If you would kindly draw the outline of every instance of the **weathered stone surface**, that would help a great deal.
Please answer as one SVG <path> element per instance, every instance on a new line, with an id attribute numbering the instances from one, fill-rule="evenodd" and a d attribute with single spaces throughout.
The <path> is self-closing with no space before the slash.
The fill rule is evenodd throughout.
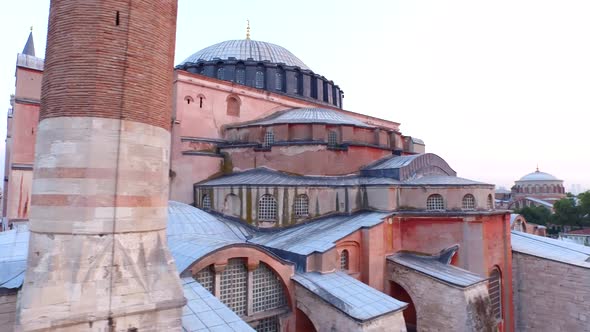
<path id="1" fill-rule="evenodd" d="M 514 301 L 517 331 L 577 331 L 581 332 L 590 331 L 590 269 L 558 262 L 515 252 L 513 252 Z"/>

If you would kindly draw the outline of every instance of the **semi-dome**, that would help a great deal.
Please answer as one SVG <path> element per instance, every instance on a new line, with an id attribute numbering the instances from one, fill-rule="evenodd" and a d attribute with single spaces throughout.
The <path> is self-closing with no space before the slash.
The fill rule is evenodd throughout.
<path id="1" fill-rule="evenodd" d="M 528 174 L 522 177 L 519 181 L 560 181 L 559 179 L 552 175 L 548 173 L 542 172 L 537 169 L 536 171 Z"/>
<path id="2" fill-rule="evenodd" d="M 346 125 L 368 128 L 374 128 L 374 127 L 352 117 L 334 110 L 321 108 L 294 108 L 276 112 L 271 115 L 261 119 L 228 126 L 228 128 L 234 128 L 256 126 L 267 126 L 281 124 L 315 124 Z"/>
<path id="3" fill-rule="evenodd" d="M 195 63 L 199 61 L 226 60 L 233 57 L 237 60 L 246 60 L 251 59 L 255 61 L 268 61 L 272 63 L 284 63 L 285 65 L 299 67 L 308 71 L 310 69 L 298 58 L 288 50 L 281 46 L 266 42 L 247 39 L 241 40 L 229 40 L 205 48 L 195 53 L 184 60 L 181 64 L 188 63 Z"/>

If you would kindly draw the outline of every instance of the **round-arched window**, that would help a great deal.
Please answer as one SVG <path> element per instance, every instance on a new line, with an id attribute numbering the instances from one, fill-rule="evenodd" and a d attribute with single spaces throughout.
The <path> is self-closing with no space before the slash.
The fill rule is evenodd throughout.
<path id="1" fill-rule="evenodd" d="M 473 195 L 471 194 L 467 194 L 463 197 L 462 202 L 462 208 L 466 210 L 471 210 L 475 209 L 475 199 Z"/>
<path id="2" fill-rule="evenodd" d="M 258 219 L 262 221 L 275 221 L 277 217 L 277 203 L 274 197 L 269 194 L 264 194 L 260 199 L 258 205 Z"/>
<path id="3" fill-rule="evenodd" d="M 294 203 L 294 213 L 297 218 L 306 217 L 309 215 L 309 199 L 307 195 L 303 194 L 301 195 L 296 196 Z"/>
<path id="4" fill-rule="evenodd" d="M 494 202 L 493 198 L 491 194 L 489 194 L 487 198 L 487 209 L 489 210 L 493 210 L 494 208 Z"/>
<path id="5" fill-rule="evenodd" d="M 208 194 L 204 194 L 202 198 L 202 209 L 208 210 L 211 209 L 211 199 L 209 195 Z"/>
<path id="6" fill-rule="evenodd" d="M 495 318 L 498 320 L 502 320 L 502 285 L 501 274 L 498 268 L 494 268 L 490 274 L 488 285 L 488 289 L 491 302 L 492 306 L 492 310 Z"/>
<path id="7" fill-rule="evenodd" d="M 349 269 L 349 254 L 348 250 L 345 249 L 344 251 L 343 249 L 340 255 L 340 266 L 341 270 L 346 271 L 350 270 Z"/>
<path id="8" fill-rule="evenodd" d="M 439 194 L 431 194 L 427 199 L 427 210 L 444 210 L 444 201 L 443 197 Z"/>

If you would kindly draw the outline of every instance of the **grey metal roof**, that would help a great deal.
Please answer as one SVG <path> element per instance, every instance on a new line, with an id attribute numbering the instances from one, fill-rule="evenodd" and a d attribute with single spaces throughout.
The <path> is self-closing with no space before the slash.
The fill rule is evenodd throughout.
<path id="1" fill-rule="evenodd" d="M 298 58 L 288 50 L 281 46 L 266 42 L 247 39 L 241 40 L 230 40 L 215 44 L 205 48 L 197 52 L 190 56 L 181 63 L 204 61 L 221 60 L 227 60 L 232 57 L 238 60 L 245 60 L 252 59 L 255 61 L 269 61 L 272 63 L 283 63 L 290 66 L 295 66 L 307 70 L 311 69 Z"/>
<path id="2" fill-rule="evenodd" d="M 365 321 L 393 312 L 406 308 L 408 304 L 397 300 L 357 280 L 342 272 L 336 272 L 324 274 L 316 272 L 294 274 L 292 279 L 302 286 L 328 303 L 354 319 L 360 321 Z"/>
<path id="3" fill-rule="evenodd" d="M 34 44 L 32 30 L 29 35 L 26 43 L 23 50 L 22 54 L 23 54 L 35 57 L 35 49 Z"/>
<path id="4" fill-rule="evenodd" d="M 391 214 L 383 212 L 362 212 L 351 215 L 336 215 L 313 220 L 313 221 L 278 231 L 261 233 L 247 242 L 261 245 L 270 248 L 282 250 L 301 255 L 308 255 L 314 252 L 324 252 L 334 247 L 335 242 L 360 229 L 372 227 L 382 222 L 382 219 Z"/>
<path id="5" fill-rule="evenodd" d="M 423 256 L 404 252 L 400 252 L 387 257 L 387 259 L 404 266 L 417 271 L 448 284 L 463 288 L 471 286 L 478 283 L 486 281 L 487 279 L 469 271 L 447 264 L 442 263 L 435 257 Z"/>
<path id="6" fill-rule="evenodd" d="M 561 181 L 561 180 L 551 174 L 544 172 L 542 172 L 537 169 L 536 171 L 528 174 L 524 176 L 517 181 L 515 182 L 526 181 Z"/>
<path id="7" fill-rule="evenodd" d="M 417 154 L 411 155 L 399 156 L 393 155 L 386 157 L 371 164 L 364 168 L 369 170 L 384 169 L 400 168 L 408 165 L 417 158 L 425 154 Z"/>
<path id="8" fill-rule="evenodd" d="M 182 326 L 184 332 L 225 331 L 230 332 L 255 331 L 245 322 L 230 309 L 204 288 L 192 278 L 182 278 L 184 294 L 187 300 L 187 304 L 183 307 Z"/>
<path id="9" fill-rule="evenodd" d="M 563 241 L 516 231 L 511 231 L 511 243 L 513 251 L 534 256 L 581 267 L 590 268 L 590 247 L 585 246 Z"/>
<path id="10" fill-rule="evenodd" d="M 525 197 L 525 199 L 539 204 L 551 209 L 552 207 L 553 209 L 553 204 L 548 202 L 544 200 L 539 199 L 532 197 Z"/>
<path id="11" fill-rule="evenodd" d="M 432 185 L 447 186 L 458 185 L 463 186 L 478 185 L 492 186 L 494 185 L 485 183 L 454 176 L 438 175 L 433 175 L 429 176 L 424 176 L 419 178 L 407 180 L 401 183 L 404 185 Z"/>
<path id="12" fill-rule="evenodd" d="M 320 108 L 294 108 L 273 113 L 272 115 L 256 120 L 226 126 L 229 128 L 236 128 L 252 126 L 260 126 L 282 124 L 307 123 L 311 124 L 314 123 L 323 124 L 346 125 L 369 128 L 376 128 L 373 126 L 365 123 L 341 112 L 335 110 Z"/>
<path id="13" fill-rule="evenodd" d="M 197 186 L 227 186 L 248 185 L 263 186 L 267 185 L 278 186 L 347 186 L 370 185 L 393 185 L 401 183 L 395 179 L 384 177 L 364 177 L 356 175 L 342 176 L 302 176 L 290 175 L 263 167 L 240 172 L 236 172 L 226 176 L 198 183 Z"/>
<path id="14" fill-rule="evenodd" d="M 26 267 L 28 250 L 29 236 L 30 232 L 26 226 L 19 226 L 19 228 L 2 232 L 0 232 L 0 288 L 5 288 L 10 289 L 19 288 L 23 283 Z"/>
<path id="15" fill-rule="evenodd" d="M 194 262 L 209 253 L 226 246 L 234 244 L 246 243 L 246 237 L 251 234 L 251 230 L 238 222 L 223 218 L 214 216 L 206 212 L 186 204 L 174 201 L 170 201 L 168 207 L 168 218 L 167 231 L 168 243 L 171 253 L 175 260 L 178 272 L 181 273 Z"/>

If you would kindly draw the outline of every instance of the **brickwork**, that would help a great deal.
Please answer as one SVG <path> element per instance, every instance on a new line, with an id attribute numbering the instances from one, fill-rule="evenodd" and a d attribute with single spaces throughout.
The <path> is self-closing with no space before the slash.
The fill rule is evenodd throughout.
<path id="1" fill-rule="evenodd" d="M 337 309 L 327 303 L 299 285 L 296 285 L 296 290 L 297 308 L 307 315 L 307 316 L 319 332 L 345 331 L 356 332 L 373 332 L 382 331 L 403 332 L 407 331 L 402 313 L 402 311 L 394 312 L 363 322 L 356 321 Z"/>
<path id="2" fill-rule="evenodd" d="M 405 267 L 388 261 L 387 271 L 390 279 L 402 287 L 409 295 L 416 308 L 417 322 L 417 331 L 421 332 L 438 331 L 485 331 L 489 332 L 496 331 L 496 323 L 492 316 L 486 282 L 479 283 L 468 288 L 457 288 Z"/>
<path id="3" fill-rule="evenodd" d="M 75 1 L 53 0 L 51 4 L 44 74 L 42 86 L 42 102 L 41 119 L 65 116 L 91 116 L 131 120 L 169 129 L 171 120 L 173 65 L 177 5 L 175 0 L 157 1 L 140 0 L 136 1 L 120 0 L 88 1 Z"/>
<path id="4" fill-rule="evenodd" d="M 590 331 L 590 269 L 549 260 L 524 254 L 513 252 L 513 273 L 515 318 L 517 331 L 533 331 L 537 332 L 552 331 L 576 331 L 581 332 Z"/>

